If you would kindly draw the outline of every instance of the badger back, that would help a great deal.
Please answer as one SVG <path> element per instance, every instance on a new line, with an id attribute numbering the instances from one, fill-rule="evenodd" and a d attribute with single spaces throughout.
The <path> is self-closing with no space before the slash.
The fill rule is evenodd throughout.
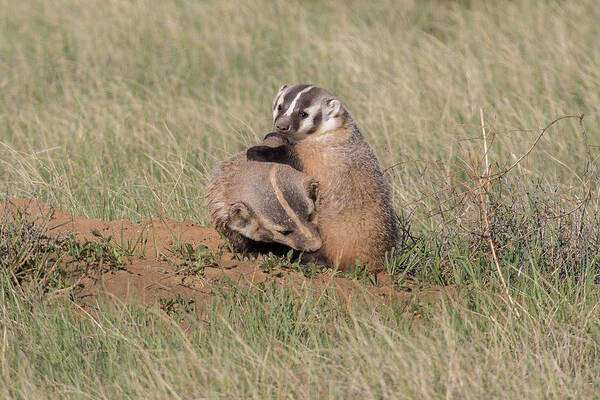
<path id="1" fill-rule="evenodd" d="M 244 204 L 254 224 L 252 229 L 238 230 L 243 235 L 251 240 L 282 243 L 298 250 L 313 251 L 321 246 L 320 236 L 316 227 L 316 212 L 315 207 L 318 184 L 304 174 L 286 165 L 280 164 L 248 161 L 244 151 L 230 157 L 219 164 L 207 189 L 207 201 L 211 222 L 219 232 L 224 233 L 228 230 L 236 230 L 237 226 L 232 224 L 231 207 L 236 204 Z"/>

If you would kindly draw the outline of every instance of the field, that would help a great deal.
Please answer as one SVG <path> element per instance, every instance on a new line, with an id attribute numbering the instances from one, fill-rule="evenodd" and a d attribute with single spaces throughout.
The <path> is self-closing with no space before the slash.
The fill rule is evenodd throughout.
<path id="1" fill-rule="evenodd" d="M 567 2 L 546 0 L 482 1 L 215 1 L 3 1 L 0 13 L 0 385 L 1 398 L 261 398 L 596 398 L 600 392 L 600 191 L 598 171 L 600 151 L 600 10 L 594 1 Z M 402 241 L 378 274 L 359 264 L 344 273 L 300 264 L 285 256 L 242 261 L 208 225 L 203 189 L 220 159 L 260 141 L 271 129 L 271 101 L 283 83 L 312 83 L 329 89 L 344 102 L 378 156 L 392 185 L 395 207 L 403 225 Z"/>

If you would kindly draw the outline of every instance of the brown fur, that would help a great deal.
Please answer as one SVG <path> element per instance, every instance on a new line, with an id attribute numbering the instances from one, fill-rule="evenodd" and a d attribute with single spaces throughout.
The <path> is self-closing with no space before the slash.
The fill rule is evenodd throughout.
<path id="1" fill-rule="evenodd" d="M 244 151 L 226 159 L 219 164 L 207 189 L 207 203 L 212 224 L 230 241 L 236 251 L 246 254 L 254 254 L 273 250 L 272 246 L 265 246 L 265 243 L 279 243 L 301 251 L 315 251 L 322 245 L 314 218 L 316 218 L 315 206 L 318 184 L 304 174 L 287 165 L 248 161 Z M 279 138 L 273 137 L 266 139 L 265 144 L 279 143 Z"/>
<path id="2" fill-rule="evenodd" d="M 392 206 L 389 184 L 384 177 L 379 163 L 373 151 L 359 131 L 347 109 L 329 91 L 308 85 L 296 85 L 291 87 L 283 86 L 275 99 L 273 110 L 274 125 L 281 136 L 295 140 L 292 144 L 271 148 L 256 146 L 247 151 L 248 158 L 254 160 L 282 162 L 293 166 L 319 182 L 318 225 L 323 247 L 311 258 L 343 269 L 355 263 L 357 258 L 363 263 L 368 263 L 372 269 L 383 265 L 385 254 L 397 244 L 398 236 L 397 218 Z"/>
<path id="3" fill-rule="evenodd" d="M 320 253 L 329 264 L 335 267 L 344 268 L 355 263 L 356 258 L 374 268 L 382 265 L 386 251 L 397 245 L 397 231 L 396 216 L 391 206 L 390 191 L 375 155 L 360 133 L 348 123 L 327 137 L 316 141 L 304 140 L 292 145 L 307 175 L 318 180 L 320 184 L 319 217 L 318 227 L 323 243 Z"/>

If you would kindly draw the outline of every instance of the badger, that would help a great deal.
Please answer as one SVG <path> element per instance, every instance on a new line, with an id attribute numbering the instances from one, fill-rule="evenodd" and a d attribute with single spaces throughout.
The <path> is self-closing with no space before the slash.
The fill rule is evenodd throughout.
<path id="1" fill-rule="evenodd" d="M 317 216 L 315 208 L 318 192 L 318 182 L 288 165 L 262 162 L 248 161 L 245 152 L 240 152 L 222 161 L 217 167 L 207 188 L 206 197 L 211 222 L 217 230 L 227 238 L 237 252 L 247 256 L 255 256 L 262 252 L 280 249 L 266 244 L 281 244 L 302 252 L 314 252 L 320 248 L 322 244 L 316 224 Z M 282 144 L 280 138 L 272 136 L 264 141 L 263 146 Z"/>
<path id="2" fill-rule="evenodd" d="M 266 137 L 280 136 L 289 140 L 276 146 L 258 145 L 247 150 L 247 160 L 282 163 L 289 165 L 319 182 L 318 221 L 317 225 L 323 244 L 317 252 L 305 256 L 305 260 L 325 263 L 335 268 L 344 269 L 358 261 L 377 269 L 383 264 L 385 253 L 397 245 L 398 237 L 398 222 L 392 204 L 389 184 L 384 177 L 379 161 L 359 130 L 348 110 L 334 95 L 322 88 L 304 84 L 289 87 L 285 85 L 280 88 L 274 100 L 272 112 L 274 126 L 277 132 Z"/>

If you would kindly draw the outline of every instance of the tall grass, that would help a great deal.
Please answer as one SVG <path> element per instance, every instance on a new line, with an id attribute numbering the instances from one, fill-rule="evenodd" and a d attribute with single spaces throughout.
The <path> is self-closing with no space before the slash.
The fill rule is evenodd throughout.
<path id="1" fill-rule="evenodd" d="M 600 288 L 600 239 L 598 170 L 600 82 L 600 11 L 594 1 L 565 2 L 545 0 L 498 2 L 468 1 L 255 1 L 235 2 L 173 0 L 24 2 L 3 0 L 0 15 L 0 189 L 5 197 L 36 197 L 75 214 L 106 219 L 142 219 L 157 212 L 207 223 L 202 197 L 209 173 L 221 158 L 260 140 L 270 129 L 271 98 L 282 83 L 311 82 L 330 89 L 344 101 L 381 160 L 393 185 L 396 210 L 410 226 L 404 246 L 386 265 L 398 288 L 412 282 L 414 297 L 385 305 L 358 298 L 349 303 L 315 292 L 268 285 L 246 290 L 226 286 L 213 305 L 203 305 L 198 316 L 121 306 L 90 311 L 55 294 L 53 301 L 41 301 L 14 285 L 21 278 L 6 271 L 37 271 L 48 290 L 69 285 L 26 224 L 1 224 L 0 286 L 0 397 L 11 398 L 594 398 L 600 390 Z M 577 118 L 561 120 L 544 133 L 532 152 L 501 179 L 490 181 L 484 172 L 499 173 L 528 151 L 543 127 L 560 115 L 585 113 L 582 127 Z M 419 286 L 452 285 L 452 296 L 431 303 L 422 299 Z M 489 152 L 482 156 L 482 120 Z"/>
<path id="2" fill-rule="evenodd" d="M 175 217 L 187 217 L 207 222 L 201 198 L 208 174 L 219 159 L 256 141 L 271 130 L 270 103 L 281 83 L 312 82 L 334 91 L 347 105 L 385 166 L 401 161 L 393 180 L 397 209 L 406 208 L 432 185 L 422 178 L 423 159 L 455 163 L 463 139 L 480 138 L 479 108 L 499 133 L 490 154 L 492 161 L 512 161 L 527 149 L 539 128 L 559 115 L 583 112 L 593 145 L 598 145 L 598 123 L 600 47 L 597 43 L 599 12 L 594 2 L 519 1 L 509 2 L 420 2 L 416 1 L 340 2 L 249 1 L 245 2 L 140 1 L 54 2 L 5 0 L 0 25 L 0 137 L 1 183 L 10 196 L 41 196 L 76 214 L 111 219 L 124 217 L 138 220 L 160 209 Z M 575 181 L 571 170 L 582 165 L 585 153 L 575 120 L 556 126 L 520 168 L 523 175 L 550 180 Z"/>
<path id="3" fill-rule="evenodd" d="M 137 398 L 152 399 L 175 398 L 455 398 L 594 398 L 600 389 L 598 376 L 600 332 L 597 308 L 598 289 L 589 281 L 579 284 L 568 281 L 547 287 L 541 282 L 523 284 L 521 302 L 524 306 L 522 317 L 516 318 L 494 295 L 472 289 L 462 294 L 460 302 L 450 299 L 435 305 L 410 300 L 391 308 L 369 304 L 357 299 L 350 311 L 344 304 L 305 289 L 297 293 L 272 285 L 253 291 L 234 291 L 217 302 L 203 321 L 187 316 L 188 331 L 156 309 L 142 311 L 127 307 L 108 309 L 92 314 L 74 311 L 72 305 L 60 302 L 33 304 L 14 298 L 4 298 L 0 308 L 0 324 L 3 330 L 0 357 L 0 396 L 4 398 Z"/>

